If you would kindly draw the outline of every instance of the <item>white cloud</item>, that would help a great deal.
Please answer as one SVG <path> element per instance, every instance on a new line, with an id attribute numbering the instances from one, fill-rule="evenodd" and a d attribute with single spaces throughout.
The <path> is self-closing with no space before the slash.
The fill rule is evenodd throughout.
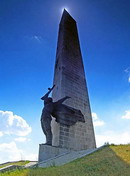
<path id="1" fill-rule="evenodd" d="M 128 81 L 130 84 L 130 76 L 129 74 Z"/>
<path id="2" fill-rule="evenodd" d="M 98 134 L 94 136 L 96 136 L 96 140 L 97 146 L 98 147 L 102 145 L 104 145 L 105 142 L 109 142 L 109 144 L 126 144 L 130 143 L 130 132 L 126 131 L 125 133 L 125 131 L 122 133 L 117 133 L 113 131 L 108 131 L 104 132 L 104 133 L 100 135 Z"/>
<path id="3" fill-rule="evenodd" d="M 30 133 L 32 129 L 31 128 L 23 118 L 17 115 L 13 114 L 13 112 L 9 111 L 0 111 L 0 136 L 6 135 L 4 139 L 4 137 L 1 137 L 0 150 L 0 163 L 11 161 L 24 160 L 24 159 L 31 160 L 36 160 L 37 158 L 37 150 L 36 153 L 31 150 L 31 143 L 28 141 L 32 140 L 27 137 L 26 136 Z M 12 142 L 9 141 L 12 139 Z M 23 142 L 24 144 L 21 143 Z M 24 145 L 25 144 L 27 145 Z"/>
<path id="4" fill-rule="evenodd" d="M 25 154 L 24 160 L 37 161 L 38 159 L 38 154 L 27 154 L 26 156 Z"/>
<path id="5" fill-rule="evenodd" d="M 122 119 L 130 119 L 130 111 L 125 111 L 125 115 L 122 116 Z"/>
<path id="6" fill-rule="evenodd" d="M 18 149 L 15 142 L 12 142 L 8 143 L 4 143 L 0 144 L 0 163 L 10 161 L 16 161 L 21 159 L 22 150 Z"/>
<path id="7" fill-rule="evenodd" d="M 31 131 L 31 128 L 23 118 L 19 116 L 13 114 L 13 112 L 9 111 L 0 111 L 0 126 L 1 134 L 13 134 L 19 136 L 24 136 L 28 135 Z"/>
<path id="8" fill-rule="evenodd" d="M 93 122 L 94 127 L 100 126 L 104 126 L 105 125 L 104 121 L 100 120 L 96 113 L 93 112 L 92 114 Z"/>
<path id="9" fill-rule="evenodd" d="M 128 77 L 128 83 L 130 83 L 130 67 L 126 68 L 124 71 L 127 73 Z"/>
<path id="10" fill-rule="evenodd" d="M 130 129 L 128 125 L 126 126 L 125 124 L 124 129 L 125 130 L 121 129 L 121 131 L 118 127 L 119 124 L 120 126 L 120 121 L 117 121 L 117 125 L 112 130 L 113 126 L 114 125 L 110 126 L 110 124 L 106 124 L 104 121 L 100 120 L 96 113 L 92 113 L 93 121 L 95 127 L 99 126 L 103 126 L 105 124 L 104 128 L 95 128 L 95 134 L 97 147 L 101 146 L 108 142 L 110 144 L 114 143 L 115 144 L 126 144 L 130 143 Z M 123 116 L 121 116 L 123 117 L 121 118 L 130 119 L 130 111 L 126 111 L 125 115 Z"/>
<path id="11" fill-rule="evenodd" d="M 4 135 L 3 134 L 0 130 L 0 137 Z"/>
<path id="12" fill-rule="evenodd" d="M 14 139 L 16 142 L 24 142 L 29 141 L 31 140 L 25 137 L 19 137 Z"/>
<path id="13" fill-rule="evenodd" d="M 42 39 L 42 37 L 40 36 L 35 35 L 31 37 L 31 39 L 36 41 L 40 43 L 41 43 Z"/>
<path id="14" fill-rule="evenodd" d="M 27 160 L 37 160 L 38 156 L 37 154 L 33 153 L 31 153 L 29 154 L 22 150 L 18 148 L 15 142 L 11 142 L 9 143 L 4 143 L 0 144 L 0 163 L 9 162 L 7 161 L 12 161 Z"/>
<path id="15" fill-rule="evenodd" d="M 126 73 L 130 73 L 130 67 L 129 67 L 124 70 Z"/>

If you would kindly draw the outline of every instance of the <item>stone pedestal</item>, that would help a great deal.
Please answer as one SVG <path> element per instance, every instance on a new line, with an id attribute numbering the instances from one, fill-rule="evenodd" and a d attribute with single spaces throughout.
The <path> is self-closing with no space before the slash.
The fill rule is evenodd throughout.
<path id="1" fill-rule="evenodd" d="M 69 153 L 67 152 L 71 152 L 68 150 L 63 148 L 52 146 L 47 145 L 39 144 L 39 153 L 38 162 L 46 161 L 46 160 L 54 158 L 58 156 L 59 156 Z"/>

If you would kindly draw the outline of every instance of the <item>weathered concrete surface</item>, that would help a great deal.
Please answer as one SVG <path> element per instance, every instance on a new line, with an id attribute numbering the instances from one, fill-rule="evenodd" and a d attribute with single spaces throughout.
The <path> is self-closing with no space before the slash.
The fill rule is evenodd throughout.
<path id="1" fill-rule="evenodd" d="M 55 69 L 54 76 L 54 83 L 56 86 L 52 94 L 53 100 L 56 101 L 65 96 L 69 96 L 73 98 L 66 101 L 65 104 L 74 108 L 81 110 L 85 118 L 85 123 L 78 122 L 74 125 L 70 127 L 64 126 L 56 123 L 54 118 L 52 122 L 53 140 L 53 145 L 56 146 L 61 146 L 59 147 L 75 150 L 82 150 L 94 148 L 96 147 L 94 131 L 93 126 L 91 113 L 88 94 L 83 64 L 78 35 L 77 29 L 76 22 L 68 13 L 69 12 L 64 11 L 62 17 L 59 28 L 58 43 L 56 57 Z"/>
<path id="2" fill-rule="evenodd" d="M 53 158 L 55 158 L 55 157 L 63 155 L 69 153 L 70 151 L 66 149 L 52 146 L 40 144 L 39 147 L 39 155 L 38 162 L 39 162 Z"/>

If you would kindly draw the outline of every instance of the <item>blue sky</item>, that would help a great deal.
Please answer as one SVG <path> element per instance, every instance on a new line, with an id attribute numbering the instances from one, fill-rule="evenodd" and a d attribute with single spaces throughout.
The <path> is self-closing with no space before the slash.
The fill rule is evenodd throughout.
<path id="1" fill-rule="evenodd" d="M 83 58 L 87 81 L 90 100 L 94 123 L 97 145 L 100 146 L 106 142 L 115 143 L 130 143 L 130 31 L 130 0 L 124 0 L 75 0 L 67 1 L 57 0 L 0 0 L 0 64 L 0 134 L 0 153 L 1 157 L 0 162 L 11 160 L 25 159 L 36 159 L 38 152 L 38 144 L 46 142 L 40 126 L 40 117 L 43 104 L 40 98 L 52 84 L 57 43 L 58 27 L 62 12 L 62 8 L 67 8 L 69 12 L 77 22 L 80 41 Z"/>

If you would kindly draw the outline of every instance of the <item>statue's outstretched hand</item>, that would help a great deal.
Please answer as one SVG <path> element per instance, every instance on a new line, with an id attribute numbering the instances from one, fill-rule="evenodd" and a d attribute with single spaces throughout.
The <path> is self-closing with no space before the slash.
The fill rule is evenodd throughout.
<path id="1" fill-rule="evenodd" d="M 48 88 L 49 91 L 52 91 L 55 86 L 54 84 L 52 88 Z"/>

